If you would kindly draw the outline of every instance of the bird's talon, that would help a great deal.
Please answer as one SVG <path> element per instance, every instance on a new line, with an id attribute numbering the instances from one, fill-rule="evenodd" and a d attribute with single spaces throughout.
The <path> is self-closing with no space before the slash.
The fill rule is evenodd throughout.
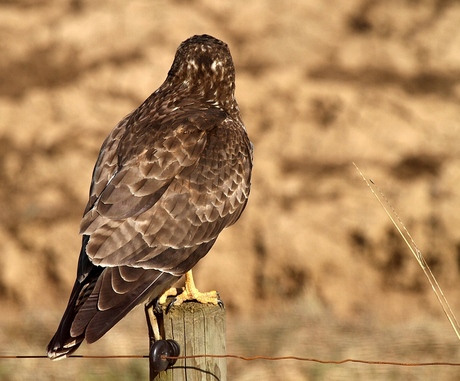
<path id="1" fill-rule="evenodd" d="M 158 298 L 155 302 L 155 305 L 153 309 L 154 309 L 154 313 L 159 314 L 163 313 L 162 312 L 162 308 L 161 305 L 159 301 L 159 300 Z"/>
<path id="2" fill-rule="evenodd" d="M 165 314 L 168 314 L 173 306 L 174 306 L 178 299 L 177 297 L 174 297 L 171 302 L 168 303 L 166 308 L 165 310 Z"/>

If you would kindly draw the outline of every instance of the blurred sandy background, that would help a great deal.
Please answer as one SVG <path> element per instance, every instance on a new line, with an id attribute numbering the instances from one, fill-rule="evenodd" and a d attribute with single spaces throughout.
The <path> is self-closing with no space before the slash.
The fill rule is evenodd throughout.
<path id="1" fill-rule="evenodd" d="M 444 0 L 395 0 L 231 1 L 2 0 L 0 10 L 0 354 L 42 354 L 64 310 L 75 274 L 80 244 L 79 221 L 86 202 L 92 169 L 102 142 L 113 126 L 163 83 L 179 42 L 195 34 L 208 33 L 229 43 L 236 67 L 238 100 L 247 129 L 256 147 L 251 199 L 241 221 L 223 234 L 209 255 L 199 264 L 196 277 L 200 289 L 218 288 L 228 310 L 228 353 L 247 355 L 293 355 L 335 360 L 350 357 L 373 360 L 416 361 L 459 361 L 458 342 L 420 268 L 353 167 L 352 161 L 383 190 L 405 223 L 431 267 L 457 315 L 460 310 L 460 2 Z M 412 368 L 354 365 L 333 366 L 291 362 L 278 363 L 229 361 L 229 380 L 387 380 L 458 379 L 460 371 L 450 367 Z M 44 360 L 0 360 L 1 380 L 112 380 L 147 379 L 148 363 L 142 360 L 68 360 L 55 363 Z M 135 310 L 97 344 L 81 346 L 80 354 L 146 354 L 148 341 L 142 309 Z"/>

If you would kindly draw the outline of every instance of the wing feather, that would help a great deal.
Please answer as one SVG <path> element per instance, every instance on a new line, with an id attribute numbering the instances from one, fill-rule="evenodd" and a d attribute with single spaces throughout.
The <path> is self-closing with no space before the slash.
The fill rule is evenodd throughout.
<path id="1" fill-rule="evenodd" d="M 133 160 L 123 160 L 125 164 L 113 177 L 99 195 L 95 195 L 96 201 L 84 216 L 82 224 L 82 233 L 91 235 L 86 251 L 95 264 L 105 266 L 135 265 L 140 263 L 144 269 L 161 269 L 154 258 L 171 247 L 193 247 L 215 239 L 222 229 L 234 223 L 238 218 L 245 206 L 250 184 L 250 160 L 249 149 L 245 152 L 240 150 L 247 138 L 245 134 L 233 119 L 224 118 L 216 128 L 206 130 L 196 125 L 197 120 L 203 122 L 210 118 L 193 120 L 193 125 L 186 125 L 184 121 L 191 122 L 186 118 L 179 125 L 180 133 L 176 131 L 163 137 L 169 143 L 163 144 L 161 154 L 158 158 L 158 149 L 144 151 L 135 160 L 137 167 L 132 167 Z M 167 177 L 157 167 L 175 168 Z M 145 164 L 147 157 L 159 164 L 152 166 Z M 150 176 L 146 178 L 140 168 L 149 168 Z M 182 163 L 188 163 L 182 168 L 179 161 L 174 161 L 175 157 L 180 157 Z M 163 154 L 166 148 L 172 150 L 170 155 Z M 174 145 L 169 138 L 170 134 L 174 134 Z M 129 149 L 125 146 L 124 151 L 135 152 Z M 246 173 L 246 178 L 241 178 L 241 173 Z M 157 137 L 154 142 L 163 141 Z M 142 187 L 135 187 L 141 183 Z M 143 258 L 141 253 L 146 253 Z"/>

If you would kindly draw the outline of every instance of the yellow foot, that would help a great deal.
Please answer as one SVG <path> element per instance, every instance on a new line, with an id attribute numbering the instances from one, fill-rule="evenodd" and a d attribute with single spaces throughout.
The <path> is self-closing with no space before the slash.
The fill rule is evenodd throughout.
<path id="1" fill-rule="evenodd" d="M 175 297 L 176 296 L 182 292 L 184 291 L 178 292 L 178 290 L 184 290 L 184 288 L 171 288 L 162 294 L 158 300 L 157 304 L 161 305 L 167 303 L 167 298 L 171 296 Z"/>
<path id="2" fill-rule="evenodd" d="M 173 288 L 166 291 L 158 300 L 158 304 L 166 304 L 168 296 L 175 296 L 175 299 L 167 306 L 167 311 L 173 306 L 171 305 L 178 306 L 184 302 L 194 300 L 204 304 L 209 304 L 218 305 L 223 307 L 223 303 L 220 299 L 219 294 L 215 291 L 204 292 L 200 292 L 195 286 L 192 273 L 190 269 L 185 275 L 185 287 L 181 289 Z"/>
<path id="3" fill-rule="evenodd" d="M 176 297 L 172 304 L 179 307 L 183 302 L 195 300 L 196 301 L 203 304 L 209 304 L 220 305 L 223 303 L 220 299 L 219 294 L 215 291 L 201 292 L 196 289 L 192 290 L 187 290 L 187 288 L 184 288 L 183 292 L 176 296 Z"/>

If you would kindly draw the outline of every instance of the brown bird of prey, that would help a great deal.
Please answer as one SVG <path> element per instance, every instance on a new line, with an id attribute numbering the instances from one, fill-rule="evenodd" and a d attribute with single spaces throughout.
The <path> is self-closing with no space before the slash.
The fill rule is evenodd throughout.
<path id="1" fill-rule="evenodd" d="M 208 253 L 222 230 L 236 222 L 245 208 L 249 194 L 252 164 L 252 145 L 247 135 L 234 94 L 235 86 L 235 71 L 230 51 L 225 43 L 208 35 L 190 37 L 179 46 L 165 82 L 136 109 L 119 122 L 103 143 L 93 173 L 89 199 L 81 223 L 82 246 L 78 262 L 77 276 L 68 304 L 56 333 L 47 347 L 48 357 L 52 359 L 67 357 L 79 347 L 83 340 L 92 343 L 100 338 L 138 304 L 154 302 L 182 276 L 186 273 L 186 290 L 176 298 L 176 305 L 190 298 L 206 303 L 219 303 L 217 293 L 199 293 L 193 283 L 193 278 L 187 276 L 200 259 Z"/>

